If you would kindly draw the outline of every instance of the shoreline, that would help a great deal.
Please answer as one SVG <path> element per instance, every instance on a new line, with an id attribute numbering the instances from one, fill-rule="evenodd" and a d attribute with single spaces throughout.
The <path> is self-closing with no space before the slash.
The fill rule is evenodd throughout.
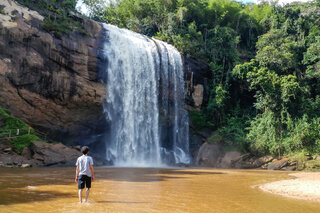
<path id="1" fill-rule="evenodd" d="M 262 191 L 287 197 L 296 199 L 320 202 L 320 172 L 303 172 L 299 173 L 292 173 L 288 175 L 294 177 L 291 179 L 277 181 L 265 184 L 259 185 L 259 187 Z"/>

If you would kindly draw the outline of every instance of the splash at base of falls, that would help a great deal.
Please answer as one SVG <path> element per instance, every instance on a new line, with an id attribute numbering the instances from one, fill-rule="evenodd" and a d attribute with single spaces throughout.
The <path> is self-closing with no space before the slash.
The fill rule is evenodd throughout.
<path id="1" fill-rule="evenodd" d="M 118 166 L 161 166 L 165 164 L 173 164 L 182 163 L 187 164 L 190 162 L 189 151 L 189 130 L 188 115 L 185 109 L 184 97 L 185 97 L 182 59 L 180 53 L 172 46 L 164 42 L 141 35 L 125 29 L 120 29 L 114 26 L 107 24 L 103 24 L 106 34 L 106 39 L 104 47 L 104 53 L 106 61 L 105 73 L 107 85 L 107 98 L 104 109 L 106 113 L 107 119 L 111 126 L 108 135 L 106 142 L 106 157 L 108 161 Z"/>

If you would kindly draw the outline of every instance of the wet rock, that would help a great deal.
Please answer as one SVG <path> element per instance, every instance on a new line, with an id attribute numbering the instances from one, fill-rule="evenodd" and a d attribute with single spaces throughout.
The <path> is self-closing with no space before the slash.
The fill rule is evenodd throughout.
<path id="1" fill-rule="evenodd" d="M 29 160 L 32 159 L 32 155 L 31 151 L 29 147 L 24 147 L 23 151 L 21 152 L 21 156 L 22 156 Z"/>
<path id="2" fill-rule="evenodd" d="M 36 152 L 33 156 L 33 159 L 40 161 L 44 161 L 44 156 L 37 153 Z"/>
<path id="3" fill-rule="evenodd" d="M 296 166 L 289 166 L 281 168 L 281 170 L 286 171 L 295 171 L 297 169 Z"/>
<path id="4" fill-rule="evenodd" d="M 64 145 L 61 143 L 53 144 L 42 142 L 38 141 L 40 142 L 33 142 L 33 143 L 30 148 L 34 154 L 33 157 L 35 160 L 42 161 L 43 165 L 46 166 L 56 165 L 60 164 L 65 165 L 74 165 L 76 161 L 76 159 L 82 154 L 77 150 Z"/>
<path id="5" fill-rule="evenodd" d="M 203 138 L 201 136 L 193 134 L 190 134 L 189 144 L 190 150 L 191 155 L 193 160 L 195 161 L 197 154 L 198 151 L 203 143 Z M 195 162 L 194 163 L 195 165 Z"/>
<path id="6" fill-rule="evenodd" d="M 291 160 L 288 162 L 288 166 L 297 166 L 297 161 L 293 160 Z"/>
<path id="7" fill-rule="evenodd" d="M 237 151 L 230 151 L 225 154 L 221 160 L 221 161 L 219 165 L 220 168 L 235 168 L 235 162 L 237 162 L 241 156 L 241 153 Z"/>
<path id="8" fill-rule="evenodd" d="M 11 153 L 12 152 L 12 148 L 10 147 L 6 148 L 2 151 L 5 153 Z"/>
<path id="9" fill-rule="evenodd" d="M 73 146 L 73 148 L 79 151 L 81 151 L 81 146 L 79 145 L 75 146 Z"/>
<path id="10" fill-rule="evenodd" d="M 4 167 L 4 165 L 2 161 L 0 161 L 0 167 Z"/>
<path id="11" fill-rule="evenodd" d="M 32 166 L 29 164 L 23 164 L 22 163 L 21 168 L 30 168 Z"/>
<path id="12" fill-rule="evenodd" d="M 194 86 L 194 90 L 192 94 L 192 97 L 194 102 L 194 106 L 199 109 L 200 109 L 203 102 L 204 93 L 204 89 L 203 85 L 199 84 L 198 84 Z"/>
<path id="13" fill-rule="evenodd" d="M 197 131 L 197 134 L 202 137 L 205 138 L 209 138 L 211 137 L 216 133 L 210 129 L 204 128 L 206 129 L 204 129 Z"/>
<path id="14" fill-rule="evenodd" d="M 270 162 L 273 160 L 273 157 L 269 155 L 268 156 L 264 156 L 257 159 L 253 162 L 254 167 L 256 168 L 261 167 L 261 166 Z"/>
<path id="15" fill-rule="evenodd" d="M 221 158 L 221 151 L 222 147 L 220 145 L 216 144 L 212 144 L 204 143 L 200 148 L 199 150 L 196 158 L 195 165 L 199 166 L 208 167 L 218 167 L 219 161 L 220 156 Z"/>
<path id="16" fill-rule="evenodd" d="M 275 160 L 270 164 L 268 165 L 267 169 L 270 170 L 279 170 L 284 167 L 288 165 L 289 159 L 290 158 L 286 158 L 279 160 Z"/>
<path id="17" fill-rule="evenodd" d="M 177 167 L 181 167 L 185 168 L 189 167 L 189 164 L 181 163 L 176 164 Z"/>

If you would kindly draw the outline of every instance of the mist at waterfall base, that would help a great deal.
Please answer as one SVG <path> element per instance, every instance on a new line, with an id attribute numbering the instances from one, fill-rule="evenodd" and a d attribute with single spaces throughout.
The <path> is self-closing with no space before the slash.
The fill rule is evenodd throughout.
<path id="1" fill-rule="evenodd" d="M 107 123 L 109 124 L 106 133 L 105 145 L 106 149 L 106 160 L 111 164 L 117 166 L 124 166 L 159 167 L 167 165 L 190 164 L 189 145 L 189 131 L 188 114 L 185 108 L 184 75 L 181 55 L 174 47 L 164 42 L 141 35 L 125 29 L 121 29 L 108 24 L 103 24 L 105 32 L 104 56 L 106 63 L 102 70 L 107 87 L 107 98 L 104 104 L 104 110 Z"/>

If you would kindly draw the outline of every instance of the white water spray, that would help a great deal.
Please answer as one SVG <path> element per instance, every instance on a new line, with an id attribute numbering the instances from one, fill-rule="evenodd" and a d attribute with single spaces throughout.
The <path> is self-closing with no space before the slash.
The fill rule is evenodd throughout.
<path id="1" fill-rule="evenodd" d="M 177 50 L 172 46 L 164 42 L 141 35 L 125 29 L 120 29 L 112 25 L 104 24 L 106 32 L 106 41 L 104 47 L 104 52 L 107 62 L 105 69 L 107 81 L 107 98 L 105 106 L 105 111 L 107 115 L 107 119 L 111 125 L 108 139 L 106 142 L 106 157 L 108 161 L 112 161 L 116 166 L 160 166 L 167 162 L 174 163 L 189 163 L 190 159 L 189 154 L 189 131 L 188 116 L 185 109 L 184 98 L 184 87 L 183 68 L 181 56 Z M 164 122 L 168 126 L 167 130 L 169 136 L 165 138 L 161 134 Z M 172 158 L 171 162 L 166 158 Z"/>

